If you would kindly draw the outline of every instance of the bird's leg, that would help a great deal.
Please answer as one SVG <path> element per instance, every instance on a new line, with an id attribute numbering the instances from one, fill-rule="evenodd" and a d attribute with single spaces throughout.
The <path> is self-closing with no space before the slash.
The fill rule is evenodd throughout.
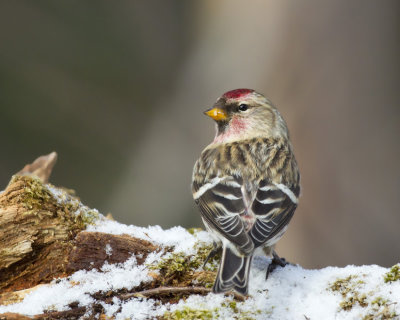
<path id="1" fill-rule="evenodd" d="M 267 269 L 266 275 L 266 279 L 268 279 L 270 273 L 275 270 L 278 266 L 283 267 L 289 264 L 286 260 L 285 258 L 280 258 L 274 250 L 273 249 L 272 256 L 273 256 L 272 260 Z"/>
<path id="2" fill-rule="evenodd" d="M 205 260 L 204 265 L 203 263 L 203 268 L 205 267 L 208 261 L 214 257 L 219 253 L 221 252 L 222 248 L 222 247 L 218 245 L 214 242 L 213 244 L 213 248 L 210 252 Z"/>

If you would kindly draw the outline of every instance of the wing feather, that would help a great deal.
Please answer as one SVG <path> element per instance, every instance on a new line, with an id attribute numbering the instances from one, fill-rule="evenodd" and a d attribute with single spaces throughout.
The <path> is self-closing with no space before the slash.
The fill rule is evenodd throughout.
<path id="1" fill-rule="evenodd" d="M 251 206 L 252 211 L 255 215 L 256 219 L 249 233 L 250 236 L 256 247 L 263 245 L 271 245 L 277 241 L 282 235 L 287 225 L 292 217 L 297 206 L 297 198 L 298 194 L 286 186 L 282 187 L 282 185 L 268 182 L 264 180 L 260 182 L 256 195 Z"/>
<path id="2" fill-rule="evenodd" d="M 202 193 L 197 199 L 198 204 L 203 218 L 209 225 L 209 226 L 231 242 L 244 254 L 249 254 L 254 249 L 254 245 L 251 240 L 250 236 L 247 234 L 245 224 L 241 218 L 241 216 L 246 210 L 241 189 L 241 178 L 229 177 L 214 184 L 209 184 L 210 187 Z M 193 184 L 195 192 L 203 187 L 198 186 Z"/>

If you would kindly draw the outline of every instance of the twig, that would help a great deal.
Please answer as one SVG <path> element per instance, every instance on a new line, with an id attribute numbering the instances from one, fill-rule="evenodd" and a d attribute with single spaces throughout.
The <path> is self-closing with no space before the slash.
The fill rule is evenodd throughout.
<path id="1" fill-rule="evenodd" d="M 204 295 L 210 293 L 212 289 L 201 287 L 160 287 L 132 293 L 123 294 L 118 297 L 122 300 L 125 300 L 136 297 L 136 298 L 141 297 L 141 298 L 146 297 L 160 296 L 164 295 L 175 294 L 200 294 Z M 236 300 L 243 301 L 246 299 L 243 296 L 234 292 L 228 292 L 224 294 L 228 296 L 232 294 Z M 112 301 L 112 297 L 106 300 L 107 303 Z"/>
<path id="2" fill-rule="evenodd" d="M 145 290 L 139 292 L 124 294 L 119 297 L 124 300 L 134 297 L 149 297 L 157 295 L 180 294 L 206 294 L 212 291 L 210 290 L 212 289 L 201 287 L 160 287 L 156 288 Z"/>

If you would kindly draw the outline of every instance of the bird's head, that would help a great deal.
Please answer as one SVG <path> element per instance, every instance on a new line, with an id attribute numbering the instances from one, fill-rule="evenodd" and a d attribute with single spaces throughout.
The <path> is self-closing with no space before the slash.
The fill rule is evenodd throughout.
<path id="1" fill-rule="evenodd" d="M 208 116 L 214 119 L 217 125 L 217 132 L 214 142 L 219 143 L 230 142 L 258 137 L 277 137 L 288 138 L 288 133 L 286 124 L 278 111 L 267 98 L 253 90 L 249 89 L 236 89 L 223 94 L 210 109 L 204 112 Z"/>

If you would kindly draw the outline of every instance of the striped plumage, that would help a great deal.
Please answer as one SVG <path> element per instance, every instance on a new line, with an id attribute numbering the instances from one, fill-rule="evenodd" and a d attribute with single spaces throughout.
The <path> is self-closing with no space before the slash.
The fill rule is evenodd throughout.
<path id="1" fill-rule="evenodd" d="M 278 112 L 265 97 L 251 90 L 239 89 L 227 93 L 220 98 L 212 109 L 206 113 L 217 121 L 217 134 L 215 139 L 202 153 L 194 167 L 192 189 L 194 199 L 200 210 L 204 224 L 213 236 L 217 245 L 222 247 L 222 255 L 221 262 L 213 289 L 214 292 L 224 292 L 232 289 L 243 295 L 247 295 L 249 270 L 254 251 L 258 248 L 263 248 L 272 253 L 274 245 L 284 233 L 297 205 L 297 200 L 300 191 L 299 182 L 299 173 L 287 132 L 286 125 Z"/>

